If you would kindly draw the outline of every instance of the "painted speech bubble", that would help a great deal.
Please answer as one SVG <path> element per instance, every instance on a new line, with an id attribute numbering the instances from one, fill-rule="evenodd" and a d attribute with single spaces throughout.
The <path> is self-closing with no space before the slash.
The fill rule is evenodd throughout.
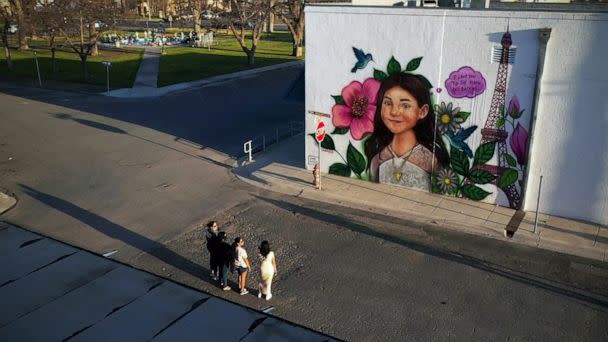
<path id="1" fill-rule="evenodd" d="M 486 82 L 482 74 L 468 66 L 464 66 L 450 74 L 449 78 L 445 82 L 445 86 L 450 96 L 454 98 L 465 98 L 463 97 L 473 98 L 483 93 L 486 88 Z"/>

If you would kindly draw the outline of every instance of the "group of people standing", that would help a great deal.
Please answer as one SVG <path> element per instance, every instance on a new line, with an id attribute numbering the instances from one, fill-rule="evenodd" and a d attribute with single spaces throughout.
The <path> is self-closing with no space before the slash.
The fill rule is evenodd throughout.
<path id="1" fill-rule="evenodd" d="M 236 272 L 238 275 L 238 284 L 240 296 L 249 293 L 246 287 L 247 274 L 253 270 L 250 263 L 247 252 L 244 247 L 246 241 L 241 237 L 236 237 L 231 245 L 227 241 L 227 236 L 225 232 L 219 230 L 218 225 L 216 221 L 212 221 L 207 224 L 205 235 L 207 245 L 207 249 L 210 254 L 210 261 L 211 277 L 215 280 L 219 280 L 221 288 L 225 291 L 229 291 L 233 289 L 228 285 L 228 274 Z M 271 286 L 272 280 L 277 271 L 276 263 L 274 254 L 271 250 L 268 241 L 262 241 L 259 247 L 259 251 L 261 260 L 260 270 L 261 278 L 258 284 L 258 298 L 265 296 L 266 300 L 272 299 Z"/>

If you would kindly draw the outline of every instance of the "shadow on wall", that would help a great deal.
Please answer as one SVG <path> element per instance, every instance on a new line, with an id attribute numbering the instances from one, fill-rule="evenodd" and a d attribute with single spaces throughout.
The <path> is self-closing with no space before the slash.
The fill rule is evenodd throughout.
<path id="1" fill-rule="evenodd" d="M 540 175 L 543 175 L 540 211 L 550 214 L 596 222 L 608 226 L 608 142 L 608 98 L 605 94 L 608 84 L 608 70 L 605 66 L 605 62 L 608 58 L 608 48 L 600 42 L 605 40 L 605 32 L 599 24 L 582 26 L 577 32 L 566 31 L 565 27 L 552 31 L 547 48 L 547 53 L 534 140 L 533 162 L 528 185 L 530 202 L 536 203 Z M 577 51 L 576 58 L 572 55 L 563 57 L 562 41 L 569 41 L 573 46 L 567 51 Z M 563 73 L 571 75 L 567 80 Z M 555 104 L 564 104 L 560 108 Z"/>

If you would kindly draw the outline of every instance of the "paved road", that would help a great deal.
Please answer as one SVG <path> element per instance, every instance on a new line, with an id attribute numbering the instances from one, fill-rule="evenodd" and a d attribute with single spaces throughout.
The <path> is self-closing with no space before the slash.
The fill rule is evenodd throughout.
<path id="1" fill-rule="evenodd" d="M 11 222 L 98 253 L 119 250 L 112 258 L 256 309 L 267 303 L 252 296 L 240 296 L 233 292 L 223 293 L 208 276 L 207 257 L 201 235 L 205 221 L 215 218 L 231 237 L 244 236 L 255 267 L 250 285 L 254 291 L 258 261 L 254 246 L 262 239 L 269 239 L 277 252 L 279 271 L 272 301 L 276 315 L 346 340 L 608 340 L 608 267 L 602 263 L 414 224 L 371 211 L 360 211 L 272 193 L 243 184 L 227 168 L 245 136 L 281 122 L 302 118 L 303 104 L 269 91 L 271 87 L 287 88 L 300 76 L 297 69 L 280 71 L 151 100 L 115 99 L 0 86 L 5 93 L 0 95 L 0 187 L 15 192 L 20 204 L 2 217 Z"/>
<path id="2" fill-rule="evenodd" d="M 0 271 L 0 300 L 3 304 L 0 310 L 0 341 L 117 341 L 198 341 L 202 338 L 217 341 L 328 341 L 332 339 L 267 315 L 226 301 L 89 253 L 0 222 L 0 260 L 4 266 Z"/>

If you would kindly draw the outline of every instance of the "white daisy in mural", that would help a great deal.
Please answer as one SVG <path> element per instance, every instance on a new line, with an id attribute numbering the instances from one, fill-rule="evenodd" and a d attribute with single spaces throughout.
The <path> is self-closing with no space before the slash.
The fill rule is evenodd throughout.
<path id="1" fill-rule="evenodd" d="M 460 124 L 464 122 L 464 118 L 457 115 L 460 111 L 460 107 L 453 108 L 453 104 L 451 103 L 445 104 L 445 102 L 441 102 L 441 104 L 435 106 L 435 109 L 438 120 L 438 127 L 441 133 L 445 133 L 448 131 L 454 132 L 461 128 Z"/>
<path id="2" fill-rule="evenodd" d="M 443 193 L 448 193 L 454 190 L 458 187 L 458 178 L 456 174 L 450 169 L 441 169 L 437 174 L 436 181 L 437 185 Z"/>

